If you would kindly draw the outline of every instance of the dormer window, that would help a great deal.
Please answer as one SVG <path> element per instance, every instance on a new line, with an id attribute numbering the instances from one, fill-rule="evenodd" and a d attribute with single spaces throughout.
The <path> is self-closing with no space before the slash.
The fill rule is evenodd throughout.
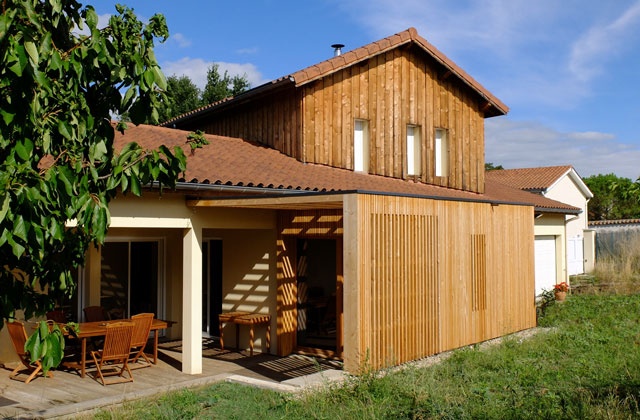
<path id="1" fill-rule="evenodd" d="M 420 127 L 415 125 L 407 125 L 406 148 L 407 176 L 417 176 L 421 175 L 422 166 L 421 161 Z"/>
<path id="2" fill-rule="evenodd" d="M 354 126 L 353 169 L 357 172 L 368 172 L 369 168 L 369 123 L 367 120 L 357 119 L 354 122 Z"/>
<path id="3" fill-rule="evenodd" d="M 441 177 L 445 177 L 449 175 L 449 167 L 448 160 L 449 162 L 448 139 L 448 133 L 446 129 L 436 128 L 435 133 L 434 155 L 435 157 L 435 176 Z"/>

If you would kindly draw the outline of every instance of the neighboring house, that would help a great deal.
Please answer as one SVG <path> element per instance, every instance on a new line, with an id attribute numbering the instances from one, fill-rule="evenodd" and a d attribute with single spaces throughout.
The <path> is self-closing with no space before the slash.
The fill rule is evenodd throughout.
<path id="1" fill-rule="evenodd" d="M 559 166 L 497 170 L 486 172 L 487 179 L 537 194 L 579 208 L 580 213 L 553 216 L 549 215 L 536 217 L 536 240 L 535 244 L 536 254 L 536 295 L 544 289 L 550 290 L 554 284 L 568 280 L 570 275 L 582 274 L 593 270 L 595 259 L 595 251 L 594 232 L 588 228 L 588 218 L 587 205 L 593 195 L 572 166 Z"/>
<path id="2" fill-rule="evenodd" d="M 170 338 L 182 338 L 182 371 L 193 374 L 202 372 L 202 337 L 218 335 L 218 313 L 230 311 L 247 311 L 271 315 L 271 352 L 280 355 L 301 352 L 341 358 L 347 371 L 398 364 L 536 326 L 534 299 L 534 213 L 576 214 L 577 208 L 484 179 L 484 118 L 505 115 L 507 107 L 413 30 L 412 28 L 173 120 L 164 127 L 138 126 L 116 135 L 117 146 L 133 140 L 146 147 L 184 145 L 188 130 L 205 129 L 209 144 L 189 155 L 187 173 L 175 192 L 147 190 L 143 198 L 119 195 L 111 204 L 111 225 L 105 246 L 92 250 L 80 275 L 77 302 L 70 304 L 79 317 L 83 306 L 100 304 L 109 309 L 124 309 L 126 314 L 149 311 L 178 323 L 166 332 Z M 256 331 L 257 348 L 265 350 L 263 330 Z M 225 328 L 225 342 L 234 343 L 234 328 Z M 248 334 L 241 328 L 240 347 L 247 348 Z"/>

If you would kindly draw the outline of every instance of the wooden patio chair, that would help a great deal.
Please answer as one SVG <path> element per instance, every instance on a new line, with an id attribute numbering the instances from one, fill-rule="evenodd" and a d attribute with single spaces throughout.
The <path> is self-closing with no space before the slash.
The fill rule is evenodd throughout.
<path id="1" fill-rule="evenodd" d="M 130 353 L 134 324 L 128 321 L 111 323 L 106 326 L 106 334 L 104 342 L 104 346 L 102 350 L 92 351 L 91 355 L 96 365 L 95 380 L 99 378 L 103 385 L 127 382 L 133 382 L 133 377 L 128 365 L 128 361 Z M 109 382 L 105 381 L 105 376 L 117 376 L 120 378 Z M 123 375 L 128 372 L 128 378 Z"/>
<path id="2" fill-rule="evenodd" d="M 46 313 L 46 318 L 47 320 L 51 320 L 57 323 L 64 324 L 68 323 L 67 322 L 66 317 L 63 311 L 61 310 L 54 310 Z"/>
<path id="3" fill-rule="evenodd" d="M 102 306 L 90 306 L 83 309 L 85 317 L 86 322 L 92 322 L 105 321 L 107 320 L 107 316 L 106 312 Z"/>
<path id="4" fill-rule="evenodd" d="M 154 313 L 141 313 L 131 317 L 131 319 L 134 324 L 133 336 L 131 344 L 131 352 L 129 360 L 130 369 L 134 369 L 148 367 L 152 365 L 151 361 L 144 351 L 146 345 L 150 334 L 151 327 L 154 317 Z"/>
<path id="5" fill-rule="evenodd" d="M 24 348 L 28 337 L 23 323 L 18 321 L 12 321 L 6 323 L 13 345 L 17 354 L 20 359 L 21 365 L 17 366 L 9 375 L 10 379 L 22 381 L 27 384 L 33 379 L 42 371 L 42 367 L 40 361 L 31 362 L 28 353 Z M 25 380 L 18 378 L 18 375 L 25 370 L 30 373 Z M 53 377 L 53 374 L 50 370 L 47 374 L 48 377 Z"/>

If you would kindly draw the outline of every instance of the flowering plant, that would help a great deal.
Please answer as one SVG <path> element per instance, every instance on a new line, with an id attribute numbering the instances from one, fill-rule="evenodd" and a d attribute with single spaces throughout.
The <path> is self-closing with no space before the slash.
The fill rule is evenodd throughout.
<path id="1" fill-rule="evenodd" d="M 568 292 L 570 288 L 570 287 L 566 282 L 562 282 L 560 283 L 555 285 L 554 288 L 554 292 Z"/>

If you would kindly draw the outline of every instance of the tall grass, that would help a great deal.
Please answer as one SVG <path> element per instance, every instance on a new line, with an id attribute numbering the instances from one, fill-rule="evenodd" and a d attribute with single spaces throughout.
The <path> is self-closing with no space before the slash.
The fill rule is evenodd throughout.
<path id="1" fill-rule="evenodd" d="M 617 293 L 636 293 L 640 292 L 640 235 L 627 235 L 619 237 L 615 244 L 603 245 L 596 260 L 594 271 L 591 276 L 583 277 L 578 277 L 573 281 L 573 285 L 578 285 L 579 290 L 582 289 L 592 292 L 605 290 Z"/>
<path id="2" fill-rule="evenodd" d="M 571 295 L 563 304 L 551 304 L 540 319 L 540 330 L 526 339 L 516 335 L 492 346 L 474 346 L 458 350 L 438 364 L 422 368 L 415 366 L 384 372 L 367 371 L 338 385 L 329 385 L 325 388 L 299 397 L 227 383 L 220 383 L 205 388 L 172 393 L 155 400 L 129 404 L 119 408 L 100 412 L 96 418 L 212 418 L 235 419 L 253 418 L 294 419 L 471 419 L 606 418 L 623 419 L 640 418 L 640 295 L 585 295 Z"/>

